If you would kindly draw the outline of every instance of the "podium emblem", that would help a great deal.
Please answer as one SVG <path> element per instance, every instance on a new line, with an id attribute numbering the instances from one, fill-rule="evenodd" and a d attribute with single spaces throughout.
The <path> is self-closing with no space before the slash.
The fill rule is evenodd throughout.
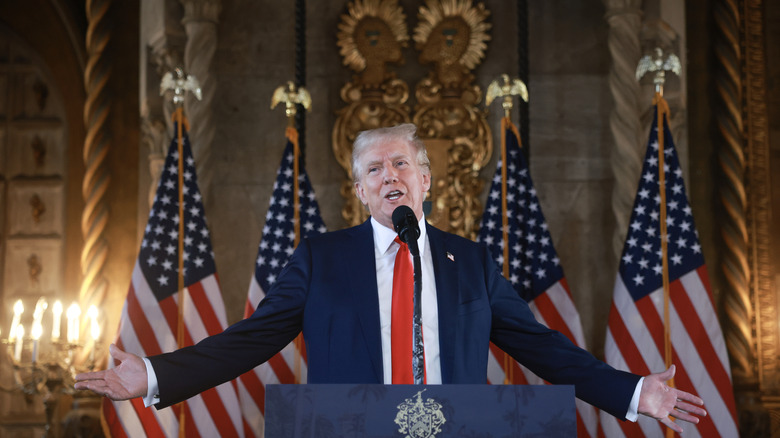
<path id="1" fill-rule="evenodd" d="M 399 426 L 399 432 L 405 434 L 405 438 L 435 438 L 436 434 L 441 432 L 440 426 L 444 424 L 446 420 L 441 409 L 442 405 L 431 398 L 429 398 L 423 401 L 421 394 L 426 390 L 424 389 L 416 393 L 415 397 L 404 400 L 404 402 L 398 405 L 398 412 L 394 422 Z"/>

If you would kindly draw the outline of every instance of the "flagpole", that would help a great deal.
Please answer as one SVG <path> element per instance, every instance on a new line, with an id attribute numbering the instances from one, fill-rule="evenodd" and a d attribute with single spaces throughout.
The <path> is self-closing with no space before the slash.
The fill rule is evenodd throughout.
<path id="1" fill-rule="evenodd" d="M 299 157 L 300 153 L 298 139 L 298 133 L 294 126 L 294 117 L 289 117 L 289 125 L 286 130 L 287 137 L 293 145 L 293 216 L 294 240 L 293 247 L 296 248 L 300 240 L 300 210 L 299 187 Z M 303 347 L 302 334 L 298 334 L 294 341 L 295 345 L 294 364 L 294 376 L 296 385 L 301 383 L 301 351 Z"/>
<path id="2" fill-rule="evenodd" d="M 493 100 L 499 97 L 503 97 L 502 106 L 504 110 L 504 116 L 501 121 L 501 192 L 503 260 L 502 267 L 502 274 L 509 280 L 509 252 L 508 229 L 507 181 L 507 169 L 506 130 L 512 128 L 520 146 L 521 142 L 517 128 L 512 123 L 510 117 L 513 106 L 512 96 L 519 96 L 523 101 L 528 102 L 528 93 L 525 83 L 516 78 L 512 79 L 506 74 L 502 74 L 500 78 L 493 81 L 489 84 L 486 96 L 486 103 L 489 107 Z M 510 355 L 504 352 L 503 368 L 505 376 L 503 384 L 512 384 L 514 380 L 513 373 L 513 360 Z"/>
<path id="3" fill-rule="evenodd" d="M 657 112 L 658 153 L 660 208 L 660 229 L 662 260 L 662 280 L 664 299 L 664 356 L 666 369 L 671 366 L 672 360 L 670 329 L 670 292 L 668 262 L 668 240 L 666 218 L 667 218 L 666 203 L 664 147 L 665 134 L 663 126 L 663 118 L 668 112 L 668 104 L 662 96 L 662 92 L 656 92 L 654 102 L 656 106 Z"/>
<path id="4" fill-rule="evenodd" d="M 288 119 L 288 125 L 286 129 L 286 138 L 293 144 L 293 209 L 294 249 L 298 245 L 300 238 L 300 209 L 299 186 L 299 159 L 300 155 L 299 136 L 295 126 L 295 117 L 297 110 L 297 105 L 301 104 L 306 110 L 311 110 L 311 97 L 305 88 L 296 86 L 291 80 L 285 85 L 277 87 L 272 95 L 271 110 L 280 102 L 285 102 L 285 113 Z M 299 334 L 294 341 L 295 348 L 294 359 L 294 376 L 296 385 L 301 382 L 301 353 L 303 346 L 302 334 Z"/>
<path id="5" fill-rule="evenodd" d="M 508 248 L 509 248 L 508 237 L 507 175 L 506 133 L 507 126 L 510 121 L 507 115 L 501 119 L 501 189 L 502 219 L 502 229 L 503 255 L 502 272 L 505 278 L 509 278 L 509 271 Z M 512 358 L 504 351 L 504 365 L 505 375 L 504 384 L 511 384 L 513 381 L 513 373 Z M 509 109 L 505 111 L 509 114 Z"/>
<path id="6" fill-rule="evenodd" d="M 200 100 L 202 95 L 198 82 L 194 76 L 185 74 L 182 69 L 177 68 L 172 72 L 166 73 L 161 81 L 160 94 L 164 95 L 166 91 L 170 90 L 174 91 L 173 102 L 176 107 L 172 117 L 177 127 L 178 183 L 178 258 L 177 289 L 179 293 L 177 311 L 177 344 L 178 348 L 184 347 L 185 341 L 184 306 L 186 294 L 184 275 L 184 240 L 185 236 L 184 225 L 184 162 L 183 137 L 185 126 L 189 131 L 189 125 L 183 111 L 184 93 L 189 90 Z M 179 403 L 179 438 L 186 437 L 185 428 L 186 401 Z"/>
<path id="7" fill-rule="evenodd" d="M 647 72 L 654 72 L 653 82 L 655 86 L 655 95 L 652 103 L 656 106 L 656 122 L 658 150 L 658 171 L 660 206 L 659 210 L 662 275 L 663 303 L 664 309 L 664 362 L 667 369 L 672 365 L 672 355 L 671 328 L 670 317 L 670 293 L 668 255 L 668 243 L 666 199 L 665 163 L 664 144 L 665 138 L 664 117 L 669 117 L 670 112 L 667 101 L 662 97 L 666 70 L 679 75 L 681 70 L 681 65 L 678 57 L 672 53 L 666 54 L 662 48 L 656 47 L 651 55 L 647 55 L 640 59 L 636 73 L 637 80 L 640 80 Z M 675 434 L 671 429 L 666 429 L 666 436 L 670 438 Z M 670 388 L 675 386 L 673 378 L 668 381 Z"/>

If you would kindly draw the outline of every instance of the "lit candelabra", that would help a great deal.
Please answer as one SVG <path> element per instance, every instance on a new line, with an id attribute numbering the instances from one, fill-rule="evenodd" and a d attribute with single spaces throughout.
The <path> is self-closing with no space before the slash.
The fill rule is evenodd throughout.
<path id="1" fill-rule="evenodd" d="M 14 373 L 12 386 L 0 386 L 2 390 L 10 392 L 22 391 L 26 394 L 42 396 L 46 412 L 46 436 L 52 436 L 52 419 L 59 395 L 75 393 L 73 385 L 75 373 L 93 369 L 95 364 L 96 350 L 101 333 L 101 328 L 98 321 L 99 312 L 95 306 L 90 306 L 84 317 L 78 304 L 73 303 L 65 311 L 59 300 L 54 303 L 46 321 L 50 324 L 44 333 L 44 317 L 49 306 L 46 298 L 42 297 L 36 303 L 29 326 L 29 332 L 24 328 L 24 306 L 21 299 L 16 301 L 13 307 L 13 315 L 8 335 L 2 338 L 2 342 L 6 345 L 5 354 L 12 364 Z M 90 336 L 86 342 L 82 341 L 80 334 L 82 325 L 88 329 Z M 82 358 L 79 354 L 89 347 L 89 358 Z M 62 326 L 65 322 L 65 339 L 62 338 Z M 63 322 L 63 310 L 66 318 Z"/>

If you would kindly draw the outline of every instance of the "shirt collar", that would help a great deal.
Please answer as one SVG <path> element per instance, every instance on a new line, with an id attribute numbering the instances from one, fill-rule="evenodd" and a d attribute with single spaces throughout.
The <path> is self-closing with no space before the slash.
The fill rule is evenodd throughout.
<path id="1" fill-rule="evenodd" d="M 381 224 L 371 216 L 371 219 L 375 248 L 380 254 L 384 254 L 390 247 L 397 235 L 395 231 Z M 422 249 L 426 240 L 427 231 L 425 224 L 425 217 L 423 216 L 418 222 L 420 230 L 420 237 L 417 239 L 418 243 L 418 248 Z"/>

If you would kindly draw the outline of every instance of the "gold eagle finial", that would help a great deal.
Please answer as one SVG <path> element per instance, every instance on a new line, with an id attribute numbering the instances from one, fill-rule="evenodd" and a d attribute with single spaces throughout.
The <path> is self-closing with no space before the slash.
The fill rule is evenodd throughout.
<path id="1" fill-rule="evenodd" d="M 292 81 L 287 81 L 286 85 L 281 85 L 274 90 L 271 102 L 271 109 L 281 102 L 285 103 L 285 114 L 291 122 L 297 112 L 296 105 L 301 104 L 306 110 L 311 111 L 311 97 L 308 91 L 303 87 L 296 87 Z"/>
<path id="2" fill-rule="evenodd" d="M 173 72 L 167 72 L 163 77 L 160 86 L 160 96 L 164 95 L 166 91 L 171 90 L 174 92 L 173 101 L 175 105 L 183 104 L 185 91 L 191 91 L 198 100 L 202 100 L 202 92 L 198 81 L 193 75 L 185 74 L 181 68 L 175 68 Z"/>
<path id="3" fill-rule="evenodd" d="M 671 52 L 664 58 L 665 53 L 660 47 L 656 47 L 651 55 L 646 55 L 641 58 L 637 66 L 636 75 L 638 81 L 646 74 L 650 72 L 655 72 L 653 80 L 656 90 L 661 93 L 663 92 L 663 86 L 665 82 L 665 72 L 670 71 L 679 76 L 681 72 L 681 63 L 677 55 Z"/>
<path id="4" fill-rule="evenodd" d="M 512 96 L 519 96 L 527 103 L 529 99 L 527 88 L 524 82 L 517 78 L 510 79 L 509 75 L 503 73 L 499 79 L 492 81 L 489 85 L 486 94 L 486 104 L 490 105 L 495 98 L 503 97 L 502 107 L 504 108 L 506 117 L 508 117 L 513 106 L 512 100 Z"/>

